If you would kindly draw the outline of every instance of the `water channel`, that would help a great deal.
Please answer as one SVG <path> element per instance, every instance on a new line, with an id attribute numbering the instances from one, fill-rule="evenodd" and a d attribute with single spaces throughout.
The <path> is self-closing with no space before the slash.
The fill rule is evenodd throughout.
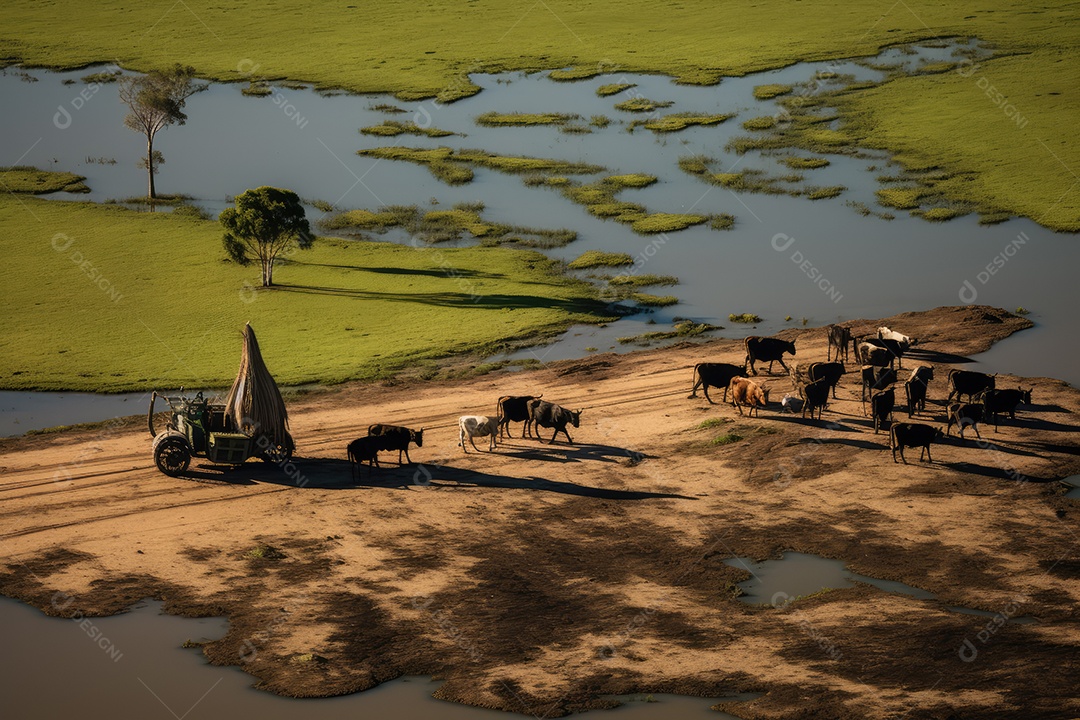
<path id="1" fill-rule="evenodd" d="M 840 197 L 824 200 L 731 191 L 705 184 L 677 168 L 678 157 L 701 154 L 721 159 L 720 170 L 758 168 L 773 174 L 787 171 L 775 159 L 750 152 L 743 157 L 723 150 L 745 119 L 777 113 L 775 101 L 754 99 L 755 85 L 805 82 L 820 72 L 849 74 L 860 80 L 879 79 L 883 73 L 852 61 L 799 64 L 706 87 L 683 86 L 657 75 L 613 74 L 573 83 L 555 82 L 542 73 L 472 76 L 482 93 L 452 104 L 399 102 L 390 96 L 333 94 L 276 86 L 269 98 L 244 97 L 239 84 L 216 84 L 188 100 L 188 124 L 163 131 L 156 142 L 168 161 L 157 178 L 160 193 L 183 192 L 215 216 L 239 191 L 266 184 L 292 188 L 306 199 L 327 201 L 340 210 L 396 204 L 448 207 L 460 202 L 484 202 L 486 218 L 518 225 L 572 228 L 580 239 L 546 253 L 569 260 L 588 249 L 622 251 L 643 259 L 642 272 L 677 276 L 679 304 L 622 319 L 603 328 L 576 326 L 548 346 L 520 351 L 517 355 L 550 360 L 587 355 L 590 349 L 626 351 L 615 339 L 666 327 L 678 316 L 727 326 L 718 336 L 738 337 L 852 319 L 961 303 L 965 281 L 977 290 L 976 303 L 1029 308 L 1036 325 L 979 356 L 974 367 L 984 371 L 1055 377 L 1080 384 L 1080 366 L 1070 360 L 1080 351 L 1073 313 L 1076 295 L 1071 273 L 1080 263 L 1080 244 L 1073 235 L 1054 233 L 1025 218 L 982 227 L 974 214 L 935 224 L 898 210 L 891 221 L 858 213 L 844 203 L 855 200 L 876 209 L 877 175 L 896 172 L 882 152 L 862 157 L 830 156 L 830 166 L 804 172 L 808 184 L 848 188 Z M 0 96 L 11 111 L 0 116 L 0 165 L 21 164 L 82 173 L 93 191 L 70 199 L 103 201 L 140 195 L 146 175 L 135 166 L 143 148 L 138 136 L 125 128 L 116 85 L 80 81 L 90 70 L 55 72 L 9 68 L 0 75 Z M 482 148 L 490 152 L 583 161 L 605 166 L 612 173 L 648 172 L 660 178 L 655 185 L 619 195 L 659 212 L 731 213 L 737 219 L 733 231 L 717 231 L 701 226 L 659 236 L 638 236 L 625 225 L 594 217 L 553 189 L 527 186 L 518 179 L 479 167 L 469 185 L 444 186 L 422 166 L 358 156 L 357 150 L 391 144 L 426 147 Z M 1 393 L 0 436 L 54 424 L 106 419 L 126 410 L 120 400 L 65 395 L 63 421 L 45 410 L 59 395 Z M 674 104 L 660 112 L 738 113 L 725 123 L 661 135 L 627 125 L 642 116 L 613 108 L 628 93 Z M 567 134 L 554 127 L 482 127 L 474 118 L 487 111 L 558 112 L 608 116 L 613 123 L 586 134 Z M 358 131 L 391 118 L 460 133 L 449 137 L 379 138 Z M 952 48 L 920 48 L 913 55 L 890 49 L 873 62 L 912 64 L 950 59 Z M 755 327 L 731 325 L 728 313 L 754 312 L 765 319 Z M 635 83 L 636 87 L 612 97 L 598 97 L 596 87 L 613 82 Z M 387 114 L 380 105 L 397 105 L 404 114 Z M 821 274 L 811 280 L 804 260 Z M 325 215 L 309 205 L 311 220 Z M 402 232 L 384 239 L 408 241 Z M 986 267 L 1004 260 L 991 276 Z"/>

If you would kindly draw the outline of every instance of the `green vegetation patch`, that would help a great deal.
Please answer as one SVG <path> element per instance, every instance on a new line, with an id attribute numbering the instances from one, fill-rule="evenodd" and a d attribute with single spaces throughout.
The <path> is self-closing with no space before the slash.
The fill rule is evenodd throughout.
<path id="1" fill-rule="evenodd" d="M 601 97 L 605 97 L 617 94 L 629 89 L 637 86 L 637 83 L 613 83 L 599 86 L 596 90 L 596 94 Z"/>
<path id="2" fill-rule="evenodd" d="M 742 436 L 735 433 L 727 433 L 727 434 L 719 436 L 713 439 L 710 444 L 714 446 L 721 446 L 736 443 L 744 439 Z"/>
<path id="3" fill-rule="evenodd" d="M 827 199 L 835 197 L 843 193 L 847 188 L 844 186 L 825 186 L 823 187 L 815 187 L 807 188 L 802 195 L 811 200 Z"/>
<path id="4" fill-rule="evenodd" d="M 252 80 L 249 85 L 241 90 L 242 94 L 246 96 L 259 97 L 265 97 L 271 95 L 273 92 L 273 88 L 263 81 L 258 81 Z"/>
<path id="5" fill-rule="evenodd" d="M 553 80 L 573 82 L 588 79 L 599 75 L 604 70 L 598 63 L 597 65 L 573 67 L 562 69 L 555 69 L 548 73 L 548 77 Z"/>
<path id="6" fill-rule="evenodd" d="M 753 93 L 754 97 L 758 99 L 770 99 L 791 93 L 793 88 L 791 85 L 777 84 L 764 84 L 755 87 Z"/>
<path id="7" fill-rule="evenodd" d="M 707 126 L 721 123 L 731 118 L 735 114 L 717 114 L 707 115 L 698 113 L 687 112 L 667 115 L 655 120 L 639 121 L 631 124 L 631 128 L 639 124 L 656 133 L 676 132 L 691 126 Z"/>
<path id="8" fill-rule="evenodd" d="M 500 113 L 492 111 L 475 117 L 475 122 L 480 125 L 489 127 L 510 126 L 553 125 L 562 125 L 581 118 L 579 114 L 553 113 Z"/>
<path id="9" fill-rule="evenodd" d="M 11 167 L 0 167 L 0 186 L 4 190 L 11 193 L 36 194 L 46 194 L 55 192 L 88 193 L 91 189 L 83 183 L 86 177 L 67 172 L 59 171 L 40 170 L 30 166 L 13 166 Z"/>
<path id="10" fill-rule="evenodd" d="M 79 78 L 83 83 L 90 84 L 105 84 L 117 82 L 122 75 L 122 70 L 117 70 L 113 71 L 102 71 L 89 74 Z"/>
<path id="11" fill-rule="evenodd" d="M 644 293 L 632 293 L 629 297 L 639 305 L 646 307 L 664 307 L 676 304 L 679 302 L 678 298 L 670 295 L 660 296 Z"/>
<path id="12" fill-rule="evenodd" d="M 916 211 L 915 214 L 928 221 L 937 222 L 942 222 L 950 220 L 961 215 L 966 214 L 964 210 L 955 208 L 937 207 Z"/>
<path id="13" fill-rule="evenodd" d="M 603 179 L 604 183 L 622 188 L 642 188 L 653 184 L 658 181 L 656 176 L 647 174 L 636 173 L 634 174 L 625 174 L 608 176 Z"/>
<path id="14" fill-rule="evenodd" d="M 750 313 L 735 314 L 729 314 L 729 321 L 734 323 L 751 324 L 757 324 L 762 322 L 762 318 L 756 314 Z"/>
<path id="15" fill-rule="evenodd" d="M 677 231 L 698 224 L 704 223 L 709 219 L 707 215 L 667 213 L 658 212 L 650 214 L 643 218 L 634 221 L 631 226 L 634 231 L 639 233 L 648 234 Z"/>
<path id="16" fill-rule="evenodd" d="M 590 250 L 585 252 L 577 258 L 569 263 L 568 267 L 572 269 L 588 269 L 604 267 L 620 267 L 634 264 L 634 258 L 626 253 L 607 252 L 595 250 Z"/>
<path id="17" fill-rule="evenodd" d="M 770 129 L 776 125 L 776 119 L 772 116 L 762 116 L 760 117 L 752 118 L 747 120 L 742 123 L 742 127 L 747 130 L 754 131 Z"/>
<path id="18" fill-rule="evenodd" d="M 649 274 L 635 275 L 626 274 L 611 277 L 608 281 L 611 286 L 620 287 L 642 287 L 651 286 L 674 285 L 678 284 L 679 280 L 676 276 Z"/>
<path id="19" fill-rule="evenodd" d="M 790 155 L 782 158 L 782 162 L 790 168 L 798 170 L 801 169 L 816 169 L 830 165 L 830 160 L 823 157 L 806 157 Z"/>
<path id="20" fill-rule="evenodd" d="M 384 136 L 395 136 L 403 134 L 432 137 L 443 137 L 457 134 L 452 132 L 433 127 L 421 127 L 413 122 L 403 122 L 388 120 L 380 124 L 361 128 L 360 132 L 367 135 Z"/>
<path id="21" fill-rule="evenodd" d="M 448 147 L 429 149 L 392 146 L 359 150 L 358 154 L 371 157 L 412 162 L 425 165 L 435 177 L 449 184 L 463 184 L 472 180 L 473 172 L 470 166 L 486 167 L 503 172 L 519 174 L 551 173 L 572 174 L 593 174 L 603 171 L 604 167 L 583 163 L 518 156 L 497 155 L 478 149 L 454 150 Z"/>
<path id="22" fill-rule="evenodd" d="M 911 188 L 885 188 L 874 191 L 879 203 L 885 206 L 903 210 L 919 208 L 921 199 L 930 193 L 926 188 L 918 187 Z"/>
<path id="23" fill-rule="evenodd" d="M 675 103 L 668 101 L 656 101 L 641 97 L 637 97 L 616 104 L 615 108 L 621 110 L 631 112 L 652 112 L 661 108 L 669 107 Z"/>
<path id="24" fill-rule="evenodd" d="M 617 338 L 617 342 L 624 345 L 629 344 L 648 346 L 656 342 L 674 339 L 683 339 L 697 336 L 724 328 L 707 323 L 697 323 L 687 320 L 675 322 L 672 331 L 655 331 L 642 333 L 638 335 Z"/>
<path id="25" fill-rule="evenodd" d="M 553 336 L 573 324 L 611 321 L 596 285 L 561 274 L 560 265 L 535 251 L 506 248 L 409 247 L 392 243 L 319 238 L 311 249 L 296 252 L 275 267 L 275 287 L 260 289 L 260 269 L 224 262 L 220 223 L 85 203 L 58 202 L 0 194 L 0 250 L 5 258 L 5 301 L 0 308 L 0 386 L 7 389 L 115 392 L 186 387 L 227 388 L 235 376 L 241 352 L 239 331 L 248 320 L 257 331 L 265 362 L 279 384 L 292 385 L 384 378 L 453 354 L 489 356 L 518 346 L 518 338 L 542 339 Z"/>

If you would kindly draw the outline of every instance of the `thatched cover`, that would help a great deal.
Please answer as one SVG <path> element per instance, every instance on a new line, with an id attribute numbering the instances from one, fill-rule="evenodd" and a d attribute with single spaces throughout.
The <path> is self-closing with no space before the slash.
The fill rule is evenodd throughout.
<path id="1" fill-rule="evenodd" d="M 264 363 L 255 334 L 250 325 L 246 323 L 243 333 L 244 343 L 239 371 L 226 400 L 225 410 L 227 415 L 232 418 L 237 428 L 253 436 L 264 435 L 276 445 L 283 447 L 288 445 L 288 421 L 286 408 L 277 385 Z"/>

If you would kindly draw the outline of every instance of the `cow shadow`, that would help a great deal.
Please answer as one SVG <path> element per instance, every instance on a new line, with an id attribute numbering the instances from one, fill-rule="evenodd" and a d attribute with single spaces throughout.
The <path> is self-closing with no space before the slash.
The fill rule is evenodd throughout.
<path id="1" fill-rule="evenodd" d="M 948 364 L 962 364 L 975 362 L 971 358 L 957 354 L 933 350 L 915 348 L 911 348 L 903 354 L 905 359 L 910 358 L 914 360 L 922 362 Z"/>
<path id="2" fill-rule="evenodd" d="M 970 432 L 964 438 L 948 435 L 934 441 L 936 444 L 949 445 L 955 447 L 968 448 L 973 447 L 992 452 L 998 452 L 1013 455 L 1032 457 L 1038 457 L 1039 453 L 1029 451 L 1022 448 L 995 442 L 983 432 L 983 438 L 974 437 Z"/>
<path id="3" fill-rule="evenodd" d="M 844 424 L 845 421 L 833 419 L 828 419 L 828 414 L 820 419 L 814 418 L 804 418 L 799 414 L 779 414 L 771 417 L 770 419 L 781 422 L 809 427 L 813 427 L 841 432 L 857 432 L 859 431 Z"/>
<path id="4" fill-rule="evenodd" d="M 828 439 L 815 440 L 814 442 L 824 445 L 828 445 L 832 444 L 848 446 L 861 449 L 872 450 L 890 450 L 890 444 L 887 442 L 884 444 L 863 440 L 843 438 L 830 438 Z"/>
<path id="5" fill-rule="evenodd" d="M 547 444 L 549 443 L 522 445 L 505 442 L 496 446 L 495 453 L 503 456 L 560 463 L 571 463 L 589 461 L 608 463 L 616 463 L 622 460 L 628 460 L 633 464 L 652 456 L 619 447 L 599 444 L 576 444 L 570 445 L 565 443 Z"/>
<path id="6" fill-rule="evenodd" d="M 938 463 L 958 472 L 974 474 L 995 479 L 1002 479 L 1020 483 L 1029 482 L 1040 484 L 1057 482 L 1058 478 L 1054 477 L 1045 477 L 1028 475 L 1009 468 L 985 465 L 968 462 L 946 462 Z"/>

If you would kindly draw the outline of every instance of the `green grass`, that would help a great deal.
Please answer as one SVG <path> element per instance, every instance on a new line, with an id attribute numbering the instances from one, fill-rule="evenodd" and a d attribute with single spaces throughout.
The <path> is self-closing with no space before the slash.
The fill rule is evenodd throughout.
<path id="1" fill-rule="evenodd" d="M 743 437 L 735 433 L 727 433 L 727 434 L 719 436 L 711 440 L 710 444 L 714 446 L 721 446 L 735 443 L 743 440 Z"/>
<path id="2" fill-rule="evenodd" d="M 965 211 L 959 209 L 953 208 L 936 207 L 924 210 L 916 211 L 916 214 L 928 221 L 937 222 L 942 222 L 950 220 L 958 216 L 965 214 Z"/>
<path id="3" fill-rule="evenodd" d="M 735 314 L 729 314 L 729 321 L 734 323 L 753 324 L 757 324 L 762 322 L 762 318 L 756 314 L 750 313 Z"/>
<path id="4" fill-rule="evenodd" d="M 403 122 L 388 120 L 376 125 L 361 128 L 360 133 L 378 136 L 395 136 L 403 134 L 432 137 L 443 137 L 457 134 L 452 132 L 433 127 L 421 127 L 412 122 Z"/>
<path id="5" fill-rule="evenodd" d="M 760 117 L 752 118 L 747 120 L 742 123 L 742 127 L 747 130 L 753 131 L 770 129 L 776 125 L 776 119 L 772 116 L 762 116 Z"/>
<path id="6" fill-rule="evenodd" d="M 479 125 L 491 127 L 508 126 L 556 125 L 564 125 L 569 122 L 581 118 L 579 114 L 553 113 L 499 113 L 492 111 L 475 117 L 475 122 Z"/>
<path id="7" fill-rule="evenodd" d="M 0 308 L 0 386 L 7 389 L 70 390 L 112 392 L 180 387 L 227 387 L 235 376 L 240 356 L 240 331 L 247 320 L 256 329 L 269 371 L 284 385 L 380 378 L 457 353 L 493 354 L 513 346 L 519 338 L 549 337 L 574 323 L 608 321 L 594 285 L 558 274 L 558 264 L 535 252 L 502 248 L 432 248 L 323 238 L 275 267 L 275 289 L 257 289 L 259 269 L 225 263 L 218 222 L 137 212 L 118 207 L 2 195 L 0 199 L 0 249 L 5 259 L 4 302 Z"/>
<path id="8" fill-rule="evenodd" d="M 636 87 L 636 83 L 613 83 L 599 86 L 596 90 L 596 94 L 601 97 L 605 97 L 617 94 L 631 88 Z"/>
<path id="9" fill-rule="evenodd" d="M 786 156 L 781 161 L 790 168 L 798 170 L 803 169 L 815 169 L 828 166 L 831 162 L 827 158 L 819 157 Z"/>
<path id="10" fill-rule="evenodd" d="M 85 193 L 90 192 L 90 188 L 84 184 L 85 177 L 67 172 L 41 170 L 28 166 L 14 166 L 10 167 L 0 167 L 0 189 L 9 193 L 32 194 L 47 194 L 62 191 L 76 193 Z"/>
<path id="11" fill-rule="evenodd" d="M 270 95 L 274 92 L 269 85 L 262 81 L 258 81 L 252 80 L 249 85 L 241 90 L 242 94 L 246 96 L 259 97 L 265 97 Z"/>
<path id="12" fill-rule="evenodd" d="M 666 101 L 656 101 L 638 97 L 627 100 L 616 104 L 615 108 L 620 110 L 632 112 L 652 112 L 658 109 L 671 106 L 674 102 Z"/>
<path id="13" fill-rule="evenodd" d="M 679 280 L 676 276 L 649 274 L 643 274 L 641 275 L 619 275 L 612 277 L 608 281 L 610 285 L 620 287 L 642 287 L 651 286 L 674 285 L 679 284 Z"/>
<path id="14" fill-rule="evenodd" d="M 706 215 L 668 213 L 657 212 L 648 215 L 631 223 L 632 228 L 636 233 L 651 234 L 678 231 L 697 224 L 705 223 L 709 219 Z"/>
<path id="15" fill-rule="evenodd" d="M 626 253 L 606 252 L 594 250 L 590 250 L 585 252 L 577 258 L 569 263 L 568 267 L 572 269 L 588 269 L 604 267 L 620 267 L 634 264 L 634 258 Z"/>
<path id="16" fill-rule="evenodd" d="M 832 198 L 841 195 L 847 188 L 844 186 L 826 186 L 824 187 L 815 187 L 807 188 L 802 194 L 810 200 L 815 200 Z"/>
<path id="17" fill-rule="evenodd" d="M 640 305 L 646 307 L 664 307 L 676 304 L 679 302 L 678 298 L 670 295 L 660 296 L 644 293 L 632 293 L 629 297 Z"/>
<path id="18" fill-rule="evenodd" d="M 597 76 L 602 72 L 602 68 L 598 66 L 584 66 L 561 69 L 556 69 L 549 72 L 548 77 L 557 81 L 570 81 L 570 82 L 588 79 Z"/>
<path id="19" fill-rule="evenodd" d="M 470 166 L 486 167 L 503 172 L 518 174 L 552 173 L 573 174 L 593 174 L 603 171 L 603 167 L 584 163 L 528 157 L 496 155 L 479 149 L 464 149 L 456 151 L 448 147 L 432 148 L 415 148 L 392 146 L 367 149 L 357 151 L 360 155 L 385 159 L 407 161 L 425 165 L 435 177 L 449 184 L 463 184 L 473 180 L 473 172 Z"/>
<path id="20" fill-rule="evenodd" d="M 675 323 L 672 331 L 655 331 L 643 333 L 634 336 L 620 337 L 616 340 L 620 344 L 630 344 L 648 346 L 655 342 L 680 338 L 694 337 L 723 328 L 707 323 L 696 323 L 692 321 L 685 320 Z"/>
<path id="21" fill-rule="evenodd" d="M 710 217 L 709 225 L 712 230 L 728 230 L 733 228 L 735 223 L 735 217 L 726 213 L 720 213 Z"/>
<path id="22" fill-rule="evenodd" d="M 90 84 L 105 84 L 117 82 L 122 75 L 122 71 L 117 70 L 115 71 L 102 71 L 89 74 L 81 77 L 80 79 L 83 83 Z"/>
<path id="23" fill-rule="evenodd" d="M 927 195 L 928 191 L 925 188 L 918 187 L 914 188 L 883 188 L 874 192 L 881 205 L 903 210 L 919 208 L 920 203 L 920 199 Z"/>
<path id="24" fill-rule="evenodd" d="M 642 124 L 645 128 L 657 133 L 675 132 L 691 126 L 706 126 L 719 124 L 731 118 L 735 114 L 719 114 L 705 115 L 698 113 L 687 112 L 667 115 L 655 120 L 649 120 L 632 124 L 631 128 L 638 124 Z"/>
<path id="25" fill-rule="evenodd" d="M 695 429 L 700 430 L 711 429 L 735 422 L 732 418 L 720 417 L 718 418 L 713 418 L 707 419 L 698 424 Z"/>
<path id="26" fill-rule="evenodd" d="M 792 91 L 792 85 L 774 84 L 764 84 L 755 87 L 753 93 L 755 98 L 760 99 L 769 99 L 788 94 Z"/>
<path id="27" fill-rule="evenodd" d="M 602 182 L 621 188 L 640 188 L 649 186 L 657 181 L 657 177 L 653 175 L 638 173 L 633 174 L 626 174 L 607 176 Z"/>

